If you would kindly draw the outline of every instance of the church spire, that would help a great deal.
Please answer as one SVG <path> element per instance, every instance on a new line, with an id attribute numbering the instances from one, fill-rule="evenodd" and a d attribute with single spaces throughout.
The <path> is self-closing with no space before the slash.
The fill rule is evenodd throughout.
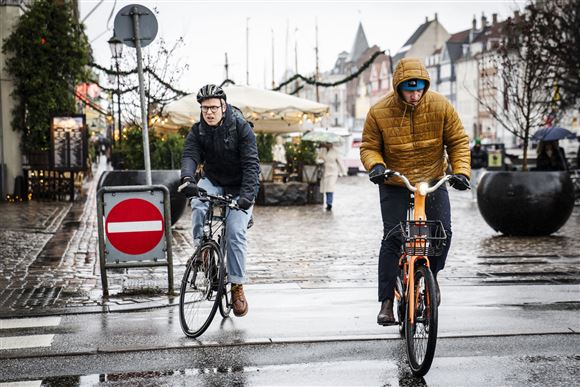
<path id="1" fill-rule="evenodd" d="M 358 59 L 363 52 L 369 48 L 368 42 L 361 22 L 359 23 L 355 38 L 350 55 L 350 60 L 354 62 Z"/>

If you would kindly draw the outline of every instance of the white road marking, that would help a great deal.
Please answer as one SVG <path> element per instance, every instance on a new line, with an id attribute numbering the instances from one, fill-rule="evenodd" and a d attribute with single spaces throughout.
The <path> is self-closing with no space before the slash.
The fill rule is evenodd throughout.
<path id="1" fill-rule="evenodd" d="M 4 337 L 0 337 L 0 350 L 15 349 L 28 348 L 47 347 L 51 346 L 55 334 L 48 334 L 46 335 L 32 335 L 20 336 Z"/>
<path id="2" fill-rule="evenodd" d="M 158 231 L 162 231 L 162 221 L 158 220 L 154 221 L 148 221 L 126 222 L 111 222 L 107 224 L 107 233 L 116 233 L 137 232 Z"/>
<path id="3" fill-rule="evenodd" d="M 32 381 L 28 381 L 10 382 L 0 383 L 0 387 L 40 387 L 42 383 L 42 380 L 36 380 Z"/>
<path id="4" fill-rule="evenodd" d="M 7 319 L 0 319 L 0 330 L 5 329 L 28 328 L 42 327 L 49 326 L 58 326 L 61 321 L 61 317 L 40 317 L 36 318 L 29 318 Z"/>

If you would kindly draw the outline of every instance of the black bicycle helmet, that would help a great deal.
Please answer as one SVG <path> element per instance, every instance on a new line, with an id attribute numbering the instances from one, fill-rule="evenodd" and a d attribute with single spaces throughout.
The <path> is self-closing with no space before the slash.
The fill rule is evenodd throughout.
<path id="1" fill-rule="evenodd" d="M 212 98 L 216 98 L 226 100 L 226 95 L 221 87 L 217 86 L 213 84 L 209 84 L 204 86 L 198 91 L 197 96 L 197 102 L 200 103 L 204 100 Z"/>

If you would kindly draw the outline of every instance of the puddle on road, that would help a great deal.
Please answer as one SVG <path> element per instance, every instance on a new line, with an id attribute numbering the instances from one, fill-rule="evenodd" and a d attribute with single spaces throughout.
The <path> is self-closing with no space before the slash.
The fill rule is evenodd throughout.
<path id="1" fill-rule="evenodd" d="M 388 361 L 382 359 L 378 360 L 353 361 L 349 360 L 334 362 L 323 362 L 269 365 L 261 366 L 249 366 L 206 368 L 190 368 L 173 370 L 124 372 L 75 376 L 53 377 L 43 379 L 40 385 L 45 387 L 60 386 L 73 387 L 91 385 L 114 386 L 125 386 L 190 385 L 222 385 L 269 384 L 268 381 L 276 380 L 283 385 L 287 383 L 294 384 L 299 380 L 307 385 L 329 384 L 360 385 L 427 386 L 425 379 L 414 377 L 403 359 Z M 347 371 L 354 368 L 364 371 L 364 375 L 357 375 Z"/>
<path id="2" fill-rule="evenodd" d="M 580 260 L 577 256 L 568 256 L 553 254 L 542 254 L 508 255 L 499 254 L 495 255 L 477 255 L 475 262 L 476 274 L 484 283 L 491 284 L 571 284 L 580 283 L 580 270 L 577 264 Z"/>

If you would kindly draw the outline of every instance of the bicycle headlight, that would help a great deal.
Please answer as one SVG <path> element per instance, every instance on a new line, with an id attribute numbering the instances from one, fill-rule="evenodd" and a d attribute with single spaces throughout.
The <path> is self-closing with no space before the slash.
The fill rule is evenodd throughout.
<path id="1" fill-rule="evenodd" d="M 425 196 L 427 195 L 429 186 L 428 183 L 424 182 L 418 185 L 418 189 L 419 193 L 421 196 Z"/>

